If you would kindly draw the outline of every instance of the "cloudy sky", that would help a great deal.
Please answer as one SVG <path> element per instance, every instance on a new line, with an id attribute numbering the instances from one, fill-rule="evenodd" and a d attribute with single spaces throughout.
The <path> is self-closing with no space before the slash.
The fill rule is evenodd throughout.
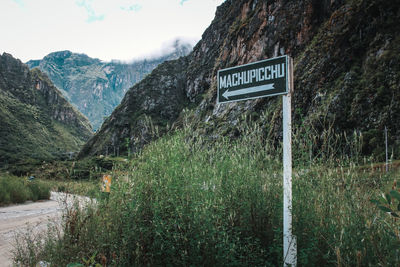
<path id="1" fill-rule="evenodd" d="M 31 59 L 39 59 L 51 52 L 65 50 L 81 53 L 108 61 L 112 59 L 123 60 L 129 60 L 157 53 L 166 45 L 176 38 L 181 38 L 196 43 L 214 18 L 216 7 L 225 0 L 0 0 L 0 53 L 7 52 L 25 62 Z"/>

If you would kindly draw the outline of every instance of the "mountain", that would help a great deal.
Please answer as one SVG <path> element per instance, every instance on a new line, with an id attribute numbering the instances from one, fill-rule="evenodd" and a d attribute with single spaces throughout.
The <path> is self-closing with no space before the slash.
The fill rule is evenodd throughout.
<path id="1" fill-rule="evenodd" d="M 95 130 L 99 128 L 104 120 L 114 109 L 118 105 L 128 89 L 134 84 L 141 80 L 159 64 L 167 60 L 176 59 L 187 54 L 192 50 L 192 46 L 177 39 L 168 50 L 166 50 L 164 55 L 152 58 L 135 61 L 131 63 L 125 63 L 116 61 L 108 62 L 104 62 L 98 59 L 91 58 L 84 54 L 79 54 L 68 51 L 55 52 L 46 56 L 41 60 L 32 60 L 25 63 L 31 68 L 38 68 L 44 72 L 63 93 L 71 103 L 77 107 L 90 121 Z"/>
<path id="2" fill-rule="evenodd" d="M 83 144 L 92 136 L 92 129 L 88 120 L 67 101 L 52 83 L 47 76 L 37 69 L 31 70 L 19 60 L 14 58 L 10 54 L 4 53 L 0 57 L 0 167 L 7 164 L 30 158 L 37 159 L 50 159 L 57 158 L 67 152 L 78 151 Z"/>
<path id="3" fill-rule="evenodd" d="M 145 144 L 183 123 L 188 124 L 197 132 L 209 139 L 214 139 L 223 135 L 234 137 L 239 134 L 238 128 L 247 120 L 259 124 L 264 132 L 263 138 L 279 141 L 282 135 L 282 118 L 281 97 L 274 97 L 223 104 L 216 104 L 217 82 L 217 70 L 287 54 L 294 59 L 294 82 L 293 109 L 295 134 L 300 137 L 306 135 L 313 140 L 309 150 L 318 157 L 318 147 L 325 145 L 324 140 L 333 139 L 339 136 L 349 139 L 357 137 L 359 148 L 364 155 L 374 155 L 381 159 L 384 151 L 384 127 L 388 128 L 391 151 L 400 151 L 400 29 L 397 24 L 400 19 L 400 11 L 398 3 L 379 0 L 308 0 L 290 1 L 226 0 L 217 10 L 213 21 L 191 53 L 186 57 L 178 60 L 165 62 L 139 83 L 130 88 L 121 103 L 104 123 L 99 131 L 83 148 L 80 153 L 81 157 L 108 153 L 138 150 Z M 333 142 L 333 150 L 352 150 Z"/>

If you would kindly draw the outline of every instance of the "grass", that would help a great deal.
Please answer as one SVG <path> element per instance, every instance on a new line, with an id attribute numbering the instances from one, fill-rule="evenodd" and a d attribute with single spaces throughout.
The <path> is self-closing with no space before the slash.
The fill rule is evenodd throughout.
<path id="1" fill-rule="evenodd" d="M 50 191 L 63 192 L 78 195 L 86 196 L 94 198 L 99 196 L 100 192 L 100 179 L 92 180 L 51 180 L 36 178 L 32 181 L 30 181 L 25 177 L 19 177 L 8 174 L 0 173 L 0 206 L 2 206 L 17 203 L 23 203 L 29 200 L 34 201 L 50 199 Z"/>
<path id="2" fill-rule="evenodd" d="M 98 197 L 97 205 L 88 206 L 84 209 L 77 207 L 66 212 L 61 228 L 49 230 L 40 242 L 32 243 L 35 253 L 23 250 L 23 244 L 15 258 L 16 263 L 27 262 L 28 257 L 33 266 L 40 260 L 63 266 L 72 263 L 106 264 L 112 266 L 274 266 L 282 265 L 282 201 L 282 166 L 279 148 L 275 148 L 260 140 L 259 128 L 242 129 L 241 139 L 233 140 L 223 138 L 213 143 L 206 142 L 199 136 L 193 136 L 189 128 L 153 142 L 139 155 L 132 159 L 129 166 L 114 168 L 112 174 L 114 178 L 110 196 Z M 347 157 L 331 159 L 328 155 L 324 155 L 325 163 L 316 159 L 296 161 L 293 178 L 293 233 L 297 236 L 298 248 L 298 264 L 305 266 L 395 266 L 400 260 L 400 225 L 398 219 L 384 212 L 371 201 L 391 189 L 399 174 L 398 169 L 387 173 L 359 167 Z M 299 140 L 294 140 L 297 158 L 301 158 Z M 303 153 L 308 156 L 308 149 Z M 323 156 L 320 150 L 318 156 Z"/>
<path id="3" fill-rule="evenodd" d="M 98 197 L 100 190 L 100 180 L 92 181 L 78 181 L 68 180 L 64 181 L 54 180 L 41 180 L 45 183 L 48 184 L 53 191 L 69 193 L 71 194 L 84 196 L 93 197 L 93 198 Z"/>
<path id="4" fill-rule="evenodd" d="M 23 203 L 28 200 L 34 201 L 48 199 L 50 198 L 50 187 L 47 183 L 40 181 L 29 181 L 25 178 L 23 178 L 2 174 L 0 172 L 0 206 L 15 203 Z"/>

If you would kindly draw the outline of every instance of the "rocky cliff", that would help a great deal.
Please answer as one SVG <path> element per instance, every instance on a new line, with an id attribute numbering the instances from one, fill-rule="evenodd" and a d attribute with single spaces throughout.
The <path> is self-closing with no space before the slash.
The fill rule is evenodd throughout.
<path id="1" fill-rule="evenodd" d="M 81 152 L 81 156 L 105 153 L 108 148 L 117 146 L 120 151 L 132 146 L 133 151 L 152 139 L 144 133 L 149 126 L 138 127 L 141 116 L 146 115 L 153 128 L 159 130 L 152 138 L 168 130 L 166 123 L 178 126 L 185 116 L 195 130 L 212 139 L 222 135 L 235 136 L 244 115 L 251 115 L 252 120 L 262 126 L 266 138 L 281 140 L 281 97 L 275 97 L 216 105 L 217 70 L 286 54 L 295 60 L 295 87 L 293 109 L 296 131 L 314 135 L 315 149 L 321 144 L 323 136 L 339 134 L 343 136 L 358 135 L 362 141 L 363 154 L 382 156 L 384 140 L 383 130 L 385 126 L 389 128 L 389 144 L 394 151 L 400 151 L 400 31 L 397 23 L 400 19 L 400 11 L 398 3 L 379 0 L 312 0 L 290 1 L 227 0 L 217 9 L 215 18 L 191 53 L 180 63 L 176 61 L 166 62 L 140 83 L 130 89 L 121 104 L 103 125 L 101 131 L 94 136 Z M 179 101 L 175 101 L 176 95 L 163 94 L 163 88 L 159 85 L 168 80 L 181 81 L 170 84 L 175 92 L 180 92 Z M 162 121 L 162 112 L 173 109 L 176 113 L 180 108 L 181 114 Z M 165 103 L 157 116 L 149 111 L 154 103 Z M 149 102 L 135 102 L 140 99 L 145 99 L 144 95 L 153 100 Z M 116 127 L 114 121 L 125 121 Z M 169 73 L 161 71 L 168 69 Z"/>
<path id="2" fill-rule="evenodd" d="M 46 75 L 37 69 L 30 71 L 28 67 L 20 61 L 14 58 L 10 54 L 4 53 L 0 58 L 0 167 L 6 164 L 29 158 L 40 159 L 50 159 L 60 157 L 64 153 L 78 150 L 92 135 L 92 129 L 88 120 L 68 102 L 51 82 Z"/>
<path id="3" fill-rule="evenodd" d="M 48 75 L 55 85 L 60 89 L 70 102 L 78 108 L 90 121 L 95 130 L 99 128 L 106 117 L 110 115 L 114 108 L 118 105 L 128 89 L 134 84 L 140 81 L 158 65 L 167 60 L 176 59 L 182 56 L 186 56 L 192 49 L 191 45 L 177 40 L 166 54 L 154 58 L 135 61 L 131 63 L 125 63 L 116 61 L 106 62 L 88 57 L 87 55 L 74 53 L 67 51 L 54 52 L 48 55 L 41 60 L 31 60 L 26 63 L 31 68 L 38 68 Z"/>

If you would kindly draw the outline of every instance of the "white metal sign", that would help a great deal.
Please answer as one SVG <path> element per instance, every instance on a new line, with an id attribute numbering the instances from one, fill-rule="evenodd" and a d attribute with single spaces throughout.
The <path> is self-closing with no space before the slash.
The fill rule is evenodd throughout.
<path id="1" fill-rule="evenodd" d="M 292 122 L 291 111 L 291 99 L 294 88 L 293 75 L 293 59 L 287 56 L 283 56 L 235 67 L 224 69 L 218 71 L 218 88 L 217 103 L 225 103 L 278 95 L 283 95 L 283 195 L 283 243 L 284 247 L 283 254 L 283 266 L 297 266 L 297 242 L 296 238 L 292 233 L 292 171 L 291 126 Z"/>

